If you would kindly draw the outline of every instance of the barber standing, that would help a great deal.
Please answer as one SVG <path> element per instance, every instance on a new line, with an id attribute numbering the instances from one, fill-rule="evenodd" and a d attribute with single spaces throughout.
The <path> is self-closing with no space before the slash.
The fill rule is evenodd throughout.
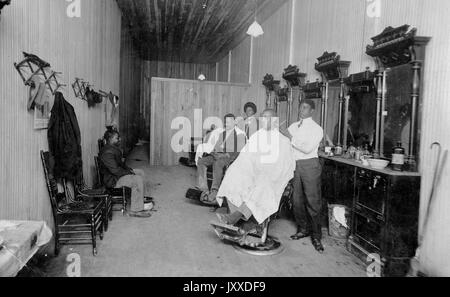
<path id="1" fill-rule="evenodd" d="M 296 160 L 296 168 L 294 180 L 294 213 L 297 225 L 297 233 L 290 238 L 293 240 L 297 240 L 311 236 L 313 246 L 319 253 L 323 253 L 324 248 L 321 242 L 322 237 L 321 224 L 322 198 L 321 200 L 321 179 L 322 167 L 319 161 L 318 154 L 318 149 L 323 138 L 324 134 L 323 129 L 312 119 L 315 109 L 315 103 L 310 100 L 303 100 L 300 105 L 300 121 L 293 124 L 289 127 L 288 131 L 281 132 L 290 139 L 294 149 L 294 156 Z"/>

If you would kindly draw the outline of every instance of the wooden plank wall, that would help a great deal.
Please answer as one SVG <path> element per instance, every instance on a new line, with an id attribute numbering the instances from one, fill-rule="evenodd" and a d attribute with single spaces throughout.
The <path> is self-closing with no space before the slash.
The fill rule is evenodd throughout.
<path id="1" fill-rule="evenodd" d="M 122 17 L 121 43 L 120 62 L 120 103 L 119 122 L 120 130 L 123 142 L 123 146 L 126 151 L 130 150 L 138 142 L 139 138 L 143 138 L 145 134 L 144 123 L 144 116 L 141 112 L 140 92 L 141 84 L 141 72 L 143 60 L 139 57 L 139 53 L 135 48 L 132 37 L 129 33 L 129 26 L 124 17 Z"/>
<path id="2" fill-rule="evenodd" d="M 143 133 L 145 134 L 140 136 L 145 140 L 149 140 L 150 130 L 151 101 L 152 79 L 154 77 L 159 77 L 177 79 L 181 79 L 196 80 L 201 73 L 203 73 L 208 81 L 216 81 L 216 64 L 196 64 L 175 62 L 155 61 L 144 61 L 143 63 L 141 75 L 140 104 L 140 116 L 142 116 L 142 124 L 145 128 Z M 135 117 L 137 114 L 135 112 L 129 115 L 131 117 Z"/>
<path id="3" fill-rule="evenodd" d="M 218 63 L 218 68 L 219 66 L 218 72 L 218 76 L 217 81 L 222 82 L 228 82 L 229 72 L 229 55 L 225 55 Z"/>
<path id="4" fill-rule="evenodd" d="M 36 54 L 51 64 L 54 71 L 62 71 L 61 81 L 69 85 L 78 77 L 84 78 L 93 84 L 95 89 L 110 90 L 118 95 L 119 90 L 120 28 L 120 12 L 115 2 L 107 0 L 82 1 L 81 18 L 67 18 L 66 9 L 69 3 L 65 1 L 45 0 L 16 0 L 3 9 L 0 20 L 0 101 L 2 105 L 0 112 L 0 132 L 2 148 L 0 152 L 0 186 L 2 193 L 0 200 L 0 219 L 44 220 L 53 225 L 50 204 L 40 159 L 39 151 L 48 149 L 47 130 L 33 130 L 33 115 L 26 110 L 28 91 L 12 64 L 21 60 L 23 51 Z M 74 106 L 78 119 L 82 136 L 84 171 L 85 178 L 91 185 L 94 175 L 93 155 L 98 153 L 97 140 L 104 132 L 105 117 L 103 104 L 88 110 L 87 103 L 75 98 L 71 88 L 67 87 L 63 92 L 66 99 Z"/>
<path id="5" fill-rule="evenodd" d="M 157 165 L 170 166 L 178 164 L 179 157 L 187 155 L 182 153 L 175 153 L 171 147 L 171 142 L 172 136 L 179 130 L 172 130 L 171 125 L 174 118 L 181 117 L 188 118 L 194 130 L 194 109 L 201 109 L 203 120 L 213 116 L 218 117 L 222 119 L 225 114 L 232 113 L 239 116 L 247 96 L 248 85 L 240 84 L 232 84 L 216 82 L 201 82 L 193 80 L 182 80 L 159 78 L 152 78 L 152 91 L 150 153 L 150 161 L 151 165 Z M 196 122 L 202 126 L 202 120 Z M 190 139 L 189 135 L 186 135 L 186 139 Z"/>
<path id="6" fill-rule="evenodd" d="M 247 37 L 239 46 L 232 50 L 231 57 L 231 70 L 230 77 L 232 83 L 243 83 L 248 84 L 249 82 L 250 59 L 251 37 Z"/>
<path id="7" fill-rule="evenodd" d="M 313 81 L 320 76 L 314 69 L 316 58 L 322 55 L 324 51 L 337 51 L 344 60 L 352 61 L 350 73 L 361 72 L 367 67 L 375 68 L 373 60 L 365 54 L 366 45 L 371 44 L 370 38 L 380 33 L 385 27 L 409 24 L 418 28 L 418 35 L 434 37 L 428 47 L 424 75 L 424 96 L 421 146 L 422 174 L 421 201 L 421 221 L 423 221 L 430 191 L 436 154 L 430 152 L 429 145 L 438 140 L 446 149 L 450 149 L 450 138 L 448 134 L 450 127 L 450 107 L 448 82 L 450 78 L 450 68 L 445 66 L 450 63 L 448 52 L 450 41 L 447 24 L 450 11 L 450 2 L 446 0 L 427 1 L 419 0 L 381 0 L 377 1 L 355 0 L 338 1 L 330 0 L 292 0 L 288 4 L 263 23 L 264 35 L 254 40 L 253 52 L 252 85 L 249 95 L 261 98 L 264 90 L 259 81 L 266 72 L 272 72 L 279 78 L 284 67 L 289 63 L 298 65 L 302 71 L 307 73 L 309 80 Z M 446 182 L 450 181 L 450 164 L 446 163 L 441 185 L 436 194 L 436 204 L 429 229 L 431 231 L 426 237 L 422 255 L 425 259 L 422 269 L 430 275 L 450 276 L 450 237 L 448 232 L 450 201 L 446 192 Z M 381 14 L 379 18 L 368 17 L 367 10 L 377 2 L 381 4 Z M 293 25 L 290 31 L 288 23 Z M 239 70 L 231 69 L 232 73 Z M 293 12 L 290 18 L 288 12 Z M 239 59 L 234 54 L 233 59 Z"/>

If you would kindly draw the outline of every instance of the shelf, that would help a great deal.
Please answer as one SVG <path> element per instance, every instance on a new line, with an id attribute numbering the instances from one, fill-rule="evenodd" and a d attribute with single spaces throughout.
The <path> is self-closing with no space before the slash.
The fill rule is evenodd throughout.
<path id="1" fill-rule="evenodd" d="M 404 172 L 395 171 L 391 169 L 387 168 L 382 170 L 369 167 L 370 166 L 365 166 L 361 163 L 356 161 L 357 160 L 348 159 L 341 157 L 329 157 L 322 153 L 319 153 L 320 158 L 321 158 L 353 166 L 367 170 L 369 170 L 383 174 L 393 176 L 407 176 L 420 177 L 421 175 L 420 173 L 416 172 L 410 172 L 402 171 Z"/>

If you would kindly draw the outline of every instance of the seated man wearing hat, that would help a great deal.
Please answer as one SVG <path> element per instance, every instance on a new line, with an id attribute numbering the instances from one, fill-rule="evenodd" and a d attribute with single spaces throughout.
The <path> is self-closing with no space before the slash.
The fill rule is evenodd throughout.
<path id="1" fill-rule="evenodd" d="M 244 132 L 236 126 L 236 120 L 234 114 L 229 114 L 225 116 L 225 129 L 217 129 L 211 132 L 208 141 L 197 149 L 197 154 L 196 158 L 197 166 L 197 174 L 198 180 L 197 189 L 203 192 L 200 199 L 203 203 L 213 205 L 217 204 L 216 199 L 217 192 L 221 184 L 225 169 L 238 157 L 239 153 L 246 143 L 246 137 Z M 213 180 L 210 192 L 208 189 L 207 178 L 207 166 L 213 166 Z"/>

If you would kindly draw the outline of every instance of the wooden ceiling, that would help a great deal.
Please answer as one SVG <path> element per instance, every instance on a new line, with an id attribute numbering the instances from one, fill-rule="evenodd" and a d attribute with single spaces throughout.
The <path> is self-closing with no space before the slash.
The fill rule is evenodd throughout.
<path id="1" fill-rule="evenodd" d="M 189 62 L 194 63 L 215 63 L 225 56 L 227 52 L 245 38 L 245 34 L 250 24 L 254 21 L 255 9 L 258 5 L 257 21 L 261 23 L 279 8 L 287 0 L 155 0 L 117 0 L 125 19 L 125 23 L 143 59 L 150 60 Z"/>

